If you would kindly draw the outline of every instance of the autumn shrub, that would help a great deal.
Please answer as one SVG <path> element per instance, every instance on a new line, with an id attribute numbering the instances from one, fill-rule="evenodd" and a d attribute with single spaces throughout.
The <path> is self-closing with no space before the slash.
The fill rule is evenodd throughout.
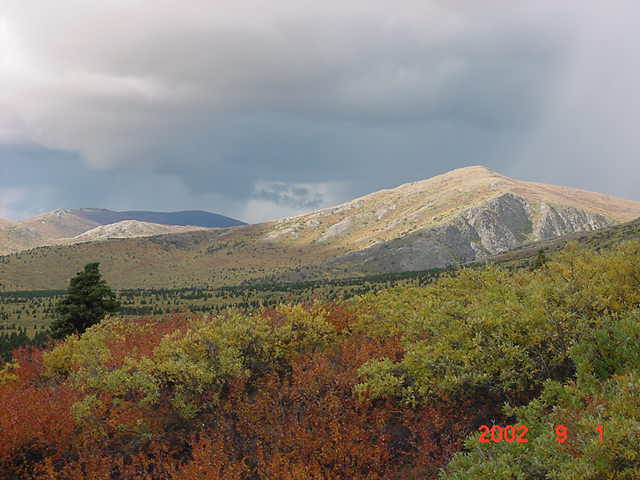
<path id="1" fill-rule="evenodd" d="M 617 479 L 638 478 L 639 363 L 640 245 L 636 241 L 610 251 L 594 252 L 570 247 L 533 271 L 509 271 L 495 267 L 462 271 L 424 287 L 399 287 L 341 302 L 286 305 L 255 311 L 228 310 L 217 315 L 172 315 L 162 319 L 112 317 L 47 349 L 25 348 L 12 353 L 13 362 L 0 368 L 0 480 L 164 480 L 183 479 L 278 480 L 333 479 L 383 480 L 496 478 Z M 530 440 L 527 444 L 478 444 L 477 427 L 493 422 L 527 423 Z M 571 433 L 566 443 L 555 443 L 553 425 L 565 424 Z M 594 427 L 604 425 L 604 441 L 599 443 Z"/>
<path id="2" fill-rule="evenodd" d="M 406 352 L 400 362 L 384 358 L 371 360 L 360 368 L 362 382 L 357 385 L 357 391 L 370 397 L 394 397 L 413 405 L 448 397 L 470 398 L 489 397 L 498 405 L 506 401 L 517 405 L 531 399 L 547 380 L 565 380 L 573 374 L 575 367 L 568 351 L 599 315 L 619 312 L 640 304 L 640 255 L 637 241 L 610 252 L 577 251 L 571 248 L 535 272 L 510 272 L 494 267 L 478 270 L 468 269 L 425 288 L 407 287 L 366 296 L 355 301 L 367 304 L 370 313 L 363 316 L 360 329 L 379 336 L 400 335 Z"/>
<path id="3" fill-rule="evenodd" d="M 640 478 L 640 351 L 640 311 L 634 311 L 619 318 L 609 317 L 602 319 L 599 327 L 587 332 L 570 351 L 577 368 L 577 377 L 562 384 L 554 381 L 547 382 L 541 395 L 527 405 L 515 408 L 505 407 L 505 414 L 513 419 L 514 424 L 527 425 L 529 443 L 479 443 L 478 433 L 466 440 L 466 450 L 458 454 L 443 472 L 441 478 L 449 480 L 469 480 L 478 478 L 511 479 L 598 480 L 602 479 L 629 480 Z M 561 425 L 567 428 L 566 440 L 557 434 L 556 427 Z M 602 426 L 602 439 L 597 429 Z"/>
<path id="4" fill-rule="evenodd" d="M 76 392 L 66 386 L 44 383 L 40 381 L 43 369 L 42 362 L 42 352 L 33 348 L 24 348 L 14 352 L 15 363 L 10 366 L 10 372 L 0 383 L 0 480 L 11 480 L 29 477 L 40 462 L 48 458 L 61 458 L 67 453 L 73 437 L 75 427 L 70 409 L 77 396 Z"/>

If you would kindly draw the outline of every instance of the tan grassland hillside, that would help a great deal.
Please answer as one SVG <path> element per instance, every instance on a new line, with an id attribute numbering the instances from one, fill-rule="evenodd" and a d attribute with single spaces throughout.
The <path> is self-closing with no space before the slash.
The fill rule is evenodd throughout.
<path id="1" fill-rule="evenodd" d="M 418 270 L 477 260 L 508 251 L 528 242 L 553 238 L 576 232 L 591 231 L 640 217 L 640 203 L 576 189 L 515 180 L 478 165 L 456 170 L 431 178 L 372 193 L 337 206 L 320 210 L 304 215 L 261 224 L 141 238 L 99 241 L 67 246 L 45 247 L 0 258 L 0 290 L 64 288 L 72 275 L 90 261 L 100 261 L 108 281 L 118 288 L 170 288 L 200 285 L 220 286 L 281 274 L 292 280 L 306 280 L 311 271 L 337 275 Z"/>
<path id="2" fill-rule="evenodd" d="M 37 233 L 45 238 L 61 238 L 72 237 L 80 234 L 99 225 L 98 223 L 81 218 L 64 209 L 60 209 L 33 217 L 18 223 L 22 227 Z"/>
<path id="3" fill-rule="evenodd" d="M 42 246 L 63 245 L 91 241 L 106 240 L 110 238 L 130 238 L 172 233 L 182 233 L 202 229 L 204 227 L 189 227 L 159 224 L 135 220 L 126 220 L 104 225 L 83 216 L 84 210 L 73 211 L 64 209 L 60 209 L 39 215 L 17 222 L 11 222 L 0 218 L 0 255 L 14 253 Z"/>
<path id="4" fill-rule="evenodd" d="M 62 244 L 70 244 L 83 242 L 98 241 L 119 238 L 126 238 L 143 237 L 175 233 L 182 233 L 199 230 L 207 230 L 202 227 L 178 226 L 171 226 L 133 220 L 127 220 L 112 224 L 99 226 L 71 238 L 65 238 L 58 240 Z"/>
<path id="5" fill-rule="evenodd" d="M 43 239 L 41 235 L 36 232 L 23 227 L 20 224 L 1 219 L 0 220 L 0 255 L 15 252 L 42 245 Z"/>

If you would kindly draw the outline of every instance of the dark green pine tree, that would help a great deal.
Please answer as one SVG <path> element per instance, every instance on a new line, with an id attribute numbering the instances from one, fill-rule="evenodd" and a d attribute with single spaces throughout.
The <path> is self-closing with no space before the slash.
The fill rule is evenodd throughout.
<path id="1" fill-rule="evenodd" d="M 100 322 L 106 314 L 115 312 L 121 308 L 115 294 L 102 278 L 99 269 L 99 263 L 90 263 L 85 266 L 83 271 L 78 273 L 70 282 L 66 297 L 60 301 L 56 307 L 57 319 L 51 324 L 51 337 L 56 338 L 64 338 L 72 334 L 81 334 L 89 327 Z"/>
<path id="2" fill-rule="evenodd" d="M 537 254 L 537 258 L 532 262 L 530 264 L 530 269 L 531 271 L 544 267 L 547 261 L 544 249 L 539 249 Z"/>

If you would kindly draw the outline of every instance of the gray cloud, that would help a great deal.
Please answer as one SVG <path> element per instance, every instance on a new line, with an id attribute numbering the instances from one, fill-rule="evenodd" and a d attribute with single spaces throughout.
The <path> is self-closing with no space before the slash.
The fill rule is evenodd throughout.
<path id="1" fill-rule="evenodd" d="M 633 95 L 640 70 L 634 50 L 640 35 L 632 22 L 640 10 L 630 0 L 553 2 L 545 0 L 530 5 L 500 0 L 399 1 L 392 5 L 382 0 L 335 2 L 241 0 L 233 3 L 204 1 L 109 2 L 12 0 L 0 9 L 0 189 L 0 211 L 16 216 L 60 206 L 103 206 L 113 208 L 204 208 L 254 221 L 293 214 L 469 164 L 483 163 L 510 175 L 573 185 L 639 199 L 634 187 L 640 171 L 636 157 L 640 144 L 632 129 L 638 118 L 638 96 Z"/>

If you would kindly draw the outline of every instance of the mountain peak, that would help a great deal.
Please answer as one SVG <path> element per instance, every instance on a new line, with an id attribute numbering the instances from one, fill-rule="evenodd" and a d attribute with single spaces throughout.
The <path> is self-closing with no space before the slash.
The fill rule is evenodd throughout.
<path id="1" fill-rule="evenodd" d="M 529 224 L 530 236 L 533 241 L 544 222 L 551 222 L 557 232 L 591 229 L 614 222 L 627 221 L 640 216 L 640 203 L 633 202 L 569 188 L 511 179 L 480 164 L 457 169 L 429 178 L 374 192 L 339 205 L 296 217 L 281 220 L 275 223 L 274 229 L 264 237 L 268 241 L 285 239 L 294 243 L 311 242 L 357 250 L 429 229 L 451 224 L 465 214 L 480 206 L 487 205 L 500 210 L 486 215 L 509 218 L 509 209 L 519 209 L 527 212 L 522 222 Z M 585 213 L 578 221 L 572 218 L 568 227 L 554 225 L 570 220 L 554 216 L 557 208 Z"/>
<path id="2" fill-rule="evenodd" d="M 371 193 L 342 204 L 295 217 L 248 227 L 185 232 L 163 237 L 109 242 L 108 238 L 153 235 L 175 230 L 158 225 L 163 218 L 157 219 L 154 212 L 113 212 L 106 210 L 73 211 L 44 223 L 31 221 L 32 232 L 43 232 L 33 238 L 18 238 L 12 229 L 0 229 L 10 248 L 16 252 L 18 241 L 34 245 L 50 242 L 51 234 L 67 231 L 91 232 L 72 242 L 87 241 L 67 255 L 62 246 L 30 256 L 12 258 L 10 264 L 0 263 L 0 276 L 11 288 L 42 289 L 61 288 L 79 265 L 98 260 L 104 264 L 119 288 L 136 288 L 148 286 L 211 284 L 222 285 L 280 272 L 291 272 L 290 281 L 299 281 L 311 272 L 299 268 L 308 266 L 319 274 L 383 273 L 397 271 L 422 270 L 481 259 L 516 247 L 528 242 L 596 229 L 640 217 L 640 203 L 586 191 L 509 178 L 480 165 L 473 165 L 430 178 Z M 171 218 L 193 225 L 192 211 L 186 219 Z M 57 243 L 71 241 L 70 236 L 58 237 Z M 136 263 L 132 266 L 131 250 L 136 252 Z M 138 220 L 99 228 L 123 220 Z M 105 240 L 98 245 L 90 242 Z"/>
<path id="3" fill-rule="evenodd" d="M 471 166 L 463 167 L 454 169 L 432 178 L 445 177 L 498 177 L 509 178 L 483 165 L 475 165 Z"/>
<path id="4" fill-rule="evenodd" d="M 471 194 L 476 192 L 483 191 L 487 193 L 494 191 L 499 187 L 504 188 L 508 185 L 511 185 L 517 181 L 503 175 L 481 165 L 476 165 L 456 169 L 428 178 L 403 184 L 396 187 L 375 192 L 362 198 L 376 196 L 381 193 L 404 195 L 414 195 L 419 194 L 432 195 L 439 191 L 446 195 L 450 195 L 457 191 L 466 191 Z"/>
<path id="5" fill-rule="evenodd" d="M 490 174 L 497 173 L 483 165 L 477 164 L 479 165 L 472 165 L 451 170 L 446 173 L 463 172 L 467 172 L 471 173 L 475 172 L 492 173 Z"/>
<path id="6" fill-rule="evenodd" d="M 57 209 L 49 213 L 51 214 L 48 215 L 61 216 L 71 214 L 71 211 L 66 209 L 60 208 L 61 209 Z"/>

